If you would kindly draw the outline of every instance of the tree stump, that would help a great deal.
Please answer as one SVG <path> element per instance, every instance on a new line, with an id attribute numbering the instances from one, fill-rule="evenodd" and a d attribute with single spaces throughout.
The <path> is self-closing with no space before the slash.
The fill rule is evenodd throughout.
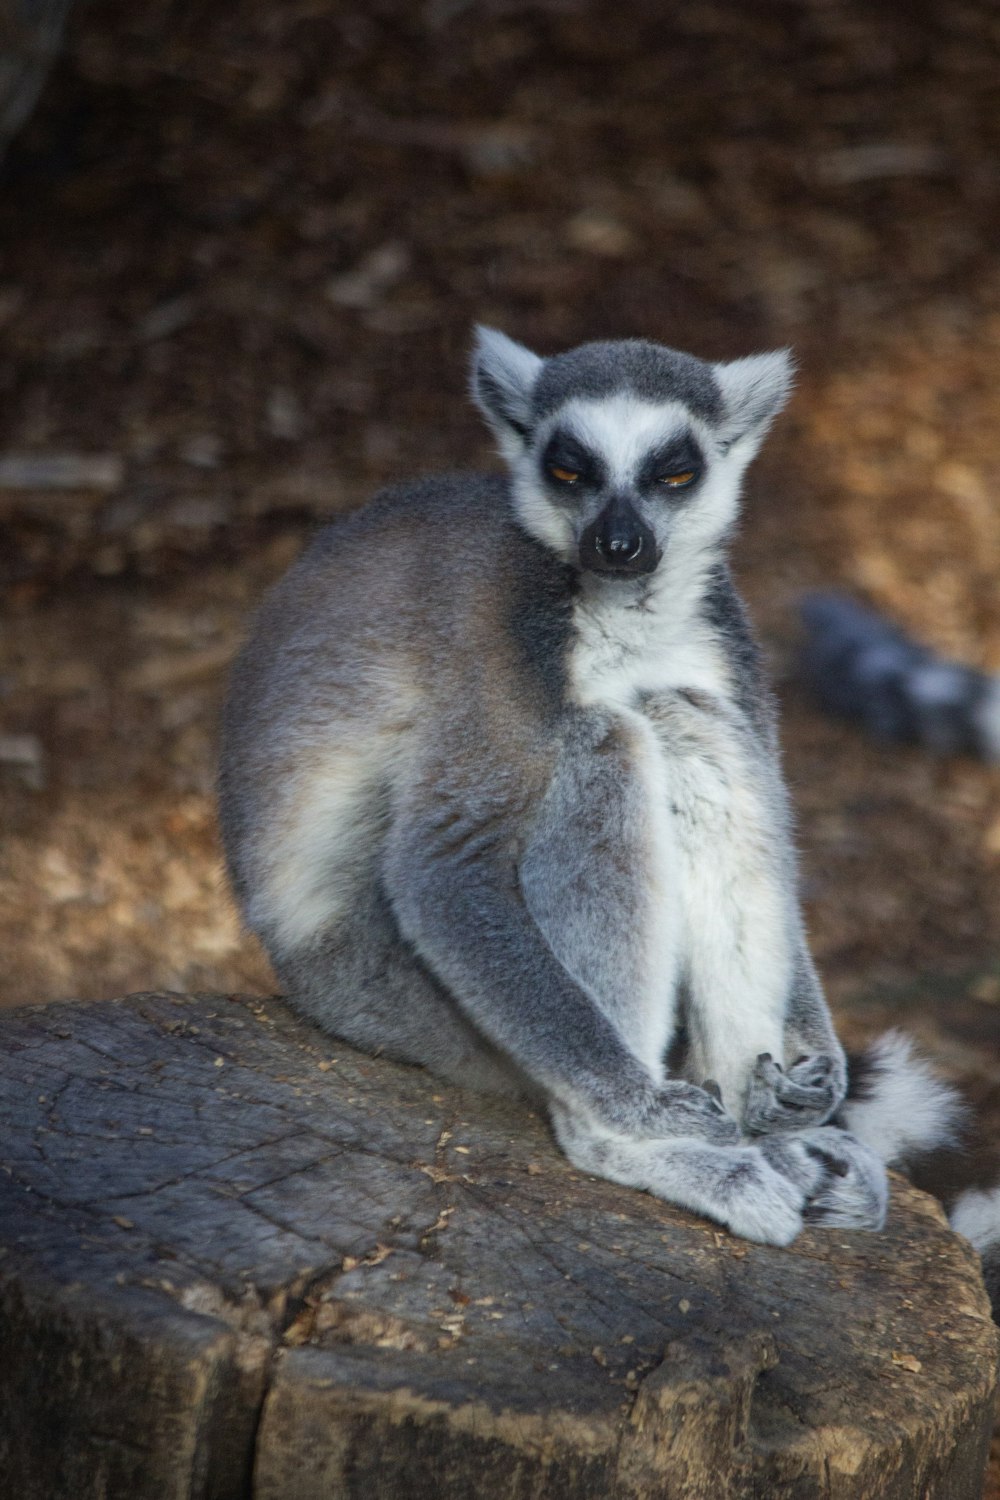
<path id="1" fill-rule="evenodd" d="M 522 1107 L 456 1092 L 420 1070 L 361 1056 L 298 1020 L 276 1001 L 155 994 L 97 1005 L 61 1005 L 18 1012 L 0 1020 L 0 1242 L 0 1492 L 22 1500 L 397 1500 L 551 1500 L 821 1496 L 951 1500 L 979 1496 L 994 1405 L 998 1343 L 972 1251 L 947 1228 L 937 1205 L 897 1180 L 886 1232 L 808 1231 L 787 1251 L 749 1244 L 650 1197 L 576 1172 L 555 1150 L 544 1121 Z"/>

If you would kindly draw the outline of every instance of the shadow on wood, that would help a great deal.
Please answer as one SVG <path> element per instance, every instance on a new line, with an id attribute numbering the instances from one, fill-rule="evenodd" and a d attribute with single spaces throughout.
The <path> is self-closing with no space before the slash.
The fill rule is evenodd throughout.
<path id="1" fill-rule="evenodd" d="M 522 1108 L 455 1092 L 421 1071 L 361 1056 L 297 1020 L 278 1003 L 213 996 L 144 995 L 105 1004 L 28 1009 L 0 1020 L 0 1108 L 4 1173 L 0 1177 L 0 1490 L 21 1500 L 329 1500 L 479 1500 L 773 1497 L 973 1498 L 980 1490 L 995 1396 L 997 1341 L 972 1251 L 948 1230 L 936 1205 L 897 1180 L 886 1232 L 806 1232 L 788 1251 L 748 1244 L 647 1196 L 578 1174 L 555 1150 L 543 1121 Z"/>

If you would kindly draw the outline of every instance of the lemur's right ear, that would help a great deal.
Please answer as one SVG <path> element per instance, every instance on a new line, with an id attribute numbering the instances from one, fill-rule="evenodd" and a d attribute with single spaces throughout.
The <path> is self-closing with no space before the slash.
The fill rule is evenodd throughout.
<path id="1" fill-rule="evenodd" d="M 531 417 L 531 395 L 543 361 L 529 349 L 496 330 L 479 325 L 476 329 L 471 372 L 471 385 L 473 398 L 498 438 L 503 452 L 508 456 L 523 449 L 523 441 L 529 429 Z"/>

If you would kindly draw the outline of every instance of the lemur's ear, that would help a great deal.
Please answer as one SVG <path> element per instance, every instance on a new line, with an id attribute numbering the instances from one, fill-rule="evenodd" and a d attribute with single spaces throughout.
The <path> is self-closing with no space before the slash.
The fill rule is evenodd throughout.
<path id="1" fill-rule="evenodd" d="M 476 327 L 471 373 L 471 385 L 473 398 L 498 438 L 502 449 L 508 455 L 521 449 L 530 424 L 532 391 L 543 361 L 528 349 L 500 332 L 480 325 Z"/>
<path id="2" fill-rule="evenodd" d="M 788 399 L 794 380 L 794 365 L 790 350 L 780 350 L 713 366 L 714 374 L 722 394 L 725 412 L 720 428 L 720 435 L 728 450 L 738 449 L 747 462 L 757 451 L 772 421 Z"/>

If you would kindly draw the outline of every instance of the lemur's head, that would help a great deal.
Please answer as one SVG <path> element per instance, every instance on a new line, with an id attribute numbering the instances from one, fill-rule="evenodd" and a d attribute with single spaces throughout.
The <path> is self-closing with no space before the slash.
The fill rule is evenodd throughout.
<path id="1" fill-rule="evenodd" d="M 742 474 L 791 389 L 792 365 L 786 350 L 716 365 L 654 343 L 632 340 L 591 343 L 545 360 L 496 330 L 479 327 L 472 367 L 472 393 L 497 437 L 512 474 L 515 503 L 522 526 L 566 561 L 590 573 L 625 580 L 653 573 L 666 553 L 704 556 L 715 551 L 735 520 Z"/>

